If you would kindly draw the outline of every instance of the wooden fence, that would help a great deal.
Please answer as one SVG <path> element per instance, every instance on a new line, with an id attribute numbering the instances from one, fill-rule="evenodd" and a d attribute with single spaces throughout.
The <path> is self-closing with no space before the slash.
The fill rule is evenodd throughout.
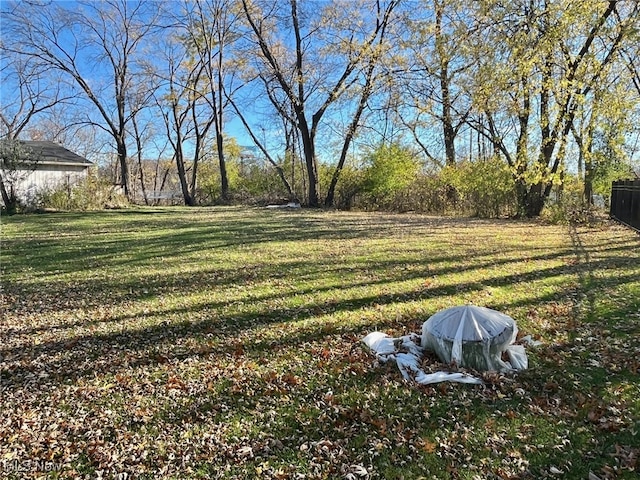
<path id="1" fill-rule="evenodd" d="M 624 180 L 612 182 L 612 192 L 610 208 L 610 217 L 635 229 L 640 231 L 640 180 Z"/>

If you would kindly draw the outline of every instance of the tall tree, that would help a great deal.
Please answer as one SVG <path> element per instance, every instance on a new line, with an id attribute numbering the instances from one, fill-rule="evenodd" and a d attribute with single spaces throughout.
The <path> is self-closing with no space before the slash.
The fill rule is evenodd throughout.
<path id="1" fill-rule="evenodd" d="M 165 55 L 162 66 L 152 65 L 153 75 L 159 78 L 162 85 L 154 95 L 163 119 L 167 138 L 171 145 L 185 205 L 192 206 L 196 205 L 196 192 L 198 164 L 201 158 L 206 135 L 214 121 L 208 111 L 201 113 L 201 96 L 198 86 L 203 76 L 204 67 L 201 62 L 195 61 L 190 57 L 181 41 L 170 39 L 165 46 Z M 192 153 L 191 160 L 187 159 L 190 149 Z"/>
<path id="2" fill-rule="evenodd" d="M 38 63 L 29 58 L 7 52 L 0 43 L 0 50 L 2 58 L 1 80 L 3 87 L 0 91 L 0 138 L 11 140 L 17 139 L 34 121 L 41 114 L 70 101 L 73 95 L 63 93 L 59 80 L 48 74 Z"/>
<path id="3" fill-rule="evenodd" d="M 508 4 L 488 0 L 476 3 L 476 32 L 479 37 L 476 63 L 474 98 L 476 108 L 483 114 L 485 121 L 472 124 L 493 143 L 495 150 L 502 155 L 513 169 L 522 215 L 538 216 L 554 185 L 561 180 L 568 140 L 577 111 L 585 101 L 591 101 L 594 88 L 619 56 L 621 46 L 628 39 L 638 15 L 639 3 L 628 1 L 519 0 Z"/>
<path id="4" fill-rule="evenodd" d="M 259 55 L 258 72 L 268 96 L 280 115 L 289 118 L 299 132 L 306 169 L 307 183 L 307 203 L 311 206 L 320 206 L 317 149 L 317 135 L 328 109 L 353 89 L 362 89 L 364 96 L 369 95 L 366 76 L 368 67 L 376 56 L 372 52 L 391 20 L 391 15 L 399 0 L 379 0 L 372 2 L 374 9 L 365 7 L 366 2 L 345 2 L 331 1 L 324 4 L 310 3 L 300 3 L 296 0 L 276 1 L 242 0 L 243 9 Z M 356 106 L 350 117 L 354 118 L 359 115 L 360 107 Z M 347 131 L 345 142 L 351 142 L 353 131 Z M 357 121 L 351 125 L 357 129 Z M 367 101 L 357 101 L 358 105 Z"/>
<path id="5" fill-rule="evenodd" d="M 265 138 L 260 139 L 254 127 L 249 122 L 246 116 L 235 100 L 230 97 L 227 97 L 228 101 L 247 132 L 252 140 L 264 157 L 275 170 L 280 180 L 285 188 L 288 195 L 289 199 L 294 200 L 296 197 L 292 184 L 288 179 L 282 165 L 271 155 Z"/>
<path id="6" fill-rule="evenodd" d="M 131 113 L 128 103 L 128 92 L 134 83 L 136 55 L 140 54 L 145 40 L 157 28 L 158 8 L 159 4 L 155 2 L 120 0 L 104 0 L 100 2 L 78 1 L 73 7 L 60 3 L 54 3 L 44 7 L 28 2 L 11 2 L 10 7 L 5 9 L 5 34 L 8 50 L 30 59 L 42 69 L 52 69 L 60 72 L 80 89 L 98 113 L 101 121 L 97 121 L 87 114 L 86 123 L 94 124 L 105 130 L 112 138 L 115 144 L 120 168 L 120 184 L 127 198 L 130 192 L 127 150 L 127 128 L 131 118 Z"/>
<path id="7" fill-rule="evenodd" d="M 196 61 L 202 65 L 202 81 L 196 87 L 210 108 L 221 182 L 221 198 L 223 202 L 229 201 L 229 182 L 226 165 L 224 148 L 225 142 L 224 130 L 228 99 L 231 93 L 227 85 L 235 74 L 236 69 L 231 56 L 231 48 L 238 37 L 240 6 L 236 0 L 197 0 L 193 2 L 185 1 L 183 16 L 185 24 L 185 38 L 189 51 Z"/>
<path id="8" fill-rule="evenodd" d="M 387 87 L 386 82 L 388 80 L 387 69 L 383 67 L 385 57 L 389 54 L 388 29 L 393 11 L 397 6 L 399 2 L 390 2 L 383 6 L 377 1 L 376 6 L 376 27 L 370 37 L 375 40 L 368 45 L 365 54 L 361 61 L 359 79 L 354 83 L 357 87 L 355 97 L 357 103 L 346 129 L 339 158 L 330 182 L 325 201 L 325 206 L 332 206 L 334 201 L 336 187 L 345 164 L 351 144 L 355 137 L 361 122 L 362 116 L 369 101 L 379 87 Z"/>
<path id="9" fill-rule="evenodd" d="M 463 86 L 462 78 L 469 69 L 471 61 L 467 55 L 465 46 L 469 41 L 469 18 L 465 15 L 467 7 L 465 2 L 457 0 L 423 0 L 420 5 L 424 8 L 413 8 L 407 19 L 407 35 L 403 42 L 405 46 L 404 64 L 398 70 L 398 87 L 401 91 L 396 100 L 396 110 L 401 121 L 409 130 L 428 158 L 442 165 L 436 154 L 423 136 L 434 123 L 440 131 L 438 144 L 444 147 L 444 164 L 453 166 L 456 162 L 456 148 L 457 138 L 470 112 L 470 100 Z M 422 119 L 427 116 L 427 123 Z"/>
<path id="10" fill-rule="evenodd" d="M 218 160 L 221 183 L 221 201 L 229 201 L 229 184 L 225 156 L 225 121 L 229 98 L 232 94 L 225 86 L 235 75 L 235 70 L 229 67 L 231 56 L 230 49 L 237 36 L 235 30 L 239 12 L 239 4 L 233 0 L 196 0 L 183 2 L 170 11 L 172 34 L 165 39 L 158 58 L 146 63 L 148 73 L 159 82 L 160 86 L 155 97 L 163 117 L 168 138 L 174 149 L 174 155 L 185 205 L 195 205 L 197 200 L 198 168 L 201 160 L 211 152 L 210 137 L 213 131 L 213 149 Z"/>
<path id="11" fill-rule="evenodd" d="M 572 134 L 578 148 L 578 172 L 584 183 L 583 196 L 584 202 L 589 205 L 593 205 L 594 184 L 599 176 L 601 181 L 616 179 L 609 177 L 630 172 L 629 157 L 624 146 L 632 136 L 634 119 L 630 114 L 639 104 L 639 98 L 634 92 L 623 64 L 618 64 L 612 72 L 594 87 L 591 101 L 582 103 L 577 111 L 572 129 Z"/>
<path id="12" fill-rule="evenodd" d="M 631 99 L 633 106 L 628 113 L 628 118 L 632 120 L 633 126 L 630 137 L 629 144 L 629 154 L 630 158 L 640 165 L 640 159 L 637 157 L 640 152 L 640 122 L 637 121 L 640 114 L 640 27 L 635 30 L 635 41 L 631 40 L 623 51 L 623 61 L 628 73 L 627 80 L 629 84 L 629 90 L 630 94 L 627 98 Z M 636 165 L 637 171 L 637 175 L 640 175 L 640 169 Z"/>

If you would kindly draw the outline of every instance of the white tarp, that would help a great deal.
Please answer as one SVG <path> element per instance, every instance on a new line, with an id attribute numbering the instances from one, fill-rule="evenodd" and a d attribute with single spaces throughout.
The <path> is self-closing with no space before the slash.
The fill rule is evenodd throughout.
<path id="1" fill-rule="evenodd" d="M 297 202 L 290 202 L 286 204 L 274 204 L 268 205 L 264 208 L 271 209 L 300 209 L 301 205 Z"/>
<path id="2" fill-rule="evenodd" d="M 453 373 L 442 371 L 428 374 L 422 370 L 421 364 L 425 350 L 433 350 L 444 364 L 454 363 L 459 366 L 481 370 L 498 370 L 502 371 L 527 369 L 528 361 L 524 346 L 514 344 L 518 330 L 514 320 L 506 315 L 491 309 L 469 305 L 450 308 L 437 312 L 423 324 L 422 335 L 412 334 L 397 338 L 393 338 L 382 332 L 372 332 L 361 340 L 376 356 L 381 363 L 391 361 L 395 362 L 406 381 L 412 379 L 418 383 L 425 384 L 447 381 L 463 383 L 482 384 L 482 379 L 463 373 Z M 509 360 L 503 362 L 502 355 L 505 351 Z M 530 345 L 540 344 L 527 338 Z"/>
<path id="3" fill-rule="evenodd" d="M 419 346 L 420 336 L 416 334 L 412 334 L 397 338 L 393 338 L 381 332 L 372 332 L 362 339 L 363 343 L 371 349 L 381 363 L 392 361 L 396 363 L 405 380 L 413 380 L 421 384 L 427 384 L 448 381 L 461 383 L 482 384 L 482 379 L 461 373 L 437 372 L 428 374 L 421 369 L 420 365 L 423 355 L 423 349 Z"/>

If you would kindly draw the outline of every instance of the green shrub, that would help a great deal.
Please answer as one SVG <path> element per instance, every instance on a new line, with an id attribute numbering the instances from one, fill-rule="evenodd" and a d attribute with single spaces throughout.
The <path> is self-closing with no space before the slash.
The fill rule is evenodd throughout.
<path id="1" fill-rule="evenodd" d="M 487 160 L 475 161 L 464 161 L 454 166 L 448 166 L 440 172 L 441 182 L 450 187 L 446 197 L 450 207 L 462 214 L 485 218 L 492 218 L 515 215 L 517 208 L 517 200 L 513 178 L 507 164 L 498 158 L 492 158 Z"/>
<path id="2" fill-rule="evenodd" d="M 621 179 L 634 178 L 634 173 L 630 164 L 619 160 L 606 158 L 601 154 L 597 154 L 594 169 L 592 182 L 593 194 L 597 194 L 601 195 L 605 198 L 609 198 L 611 195 L 612 182 Z"/>
<path id="3" fill-rule="evenodd" d="M 420 212 L 441 215 L 451 213 L 455 213 L 455 197 L 458 193 L 449 185 L 447 185 L 442 176 L 438 174 L 422 174 L 417 176 L 408 189 L 409 195 L 409 200 L 414 210 Z"/>
<path id="4" fill-rule="evenodd" d="M 598 208 L 586 203 L 584 199 L 584 182 L 577 177 L 572 175 L 565 175 L 561 184 L 557 186 L 548 199 L 540 217 L 544 221 L 554 224 L 568 224 L 572 223 L 589 224 L 596 222 L 596 216 Z"/>
<path id="5" fill-rule="evenodd" d="M 365 175 L 363 170 L 348 164 L 342 168 L 335 190 L 333 206 L 339 209 L 349 210 L 353 207 L 358 205 L 359 199 L 362 195 L 364 190 Z M 335 165 L 319 164 L 319 173 L 322 197 L 326 198 L 328 189 L 335 171 Z"/>
<path id="6" fill-rule="evenodd" d="M 289 195 L 284 185 L 275 168 L 271 166 L 253 164 L 244 167 L 244 170 L 238 178 L 237 184 L 233 185 L 232 195 L 238 202 L 245 203 L 263 204 L 280 202 L 284 199 L 288 199 Z"/>
<path id="7" fill-rule="evenodd" d="M 125 196 L 117 191 L 117 188 L 109 182 L 98 178 L 91 174 L 78 183 L 74 184 L 65 183 L 53 188 L 47 189 L 42 191 L 37 194 L 33 207 L 41 209 L 48 209 L 72 211 L 99 210 L 106 208 L 121 208 L 126 207 L 128 203 Z"/>
<path id="8" fill-rule="evenodd" d="M 363 185 L 364 203 L 367 208 L 378 209 L 402 210 L 413 209 L 409 206 L 411 195 L 410 187 L 414 182 L 420 170 L 420 164 L 416 159 L 414 154 L 410 149 L 398 144 L 383 145 L 383 144 L 370 153 L 366 160 L 367 166 L 364 172 Z"/>
<path id="9" fill-rule="evenodd" d="M 381 146 L 369 156 L 362 185 L 363 194 L 357 206 L 370 210 L 418 211 L 423 213 L 465 215 L 489 218 L 514 215 L 517 211 L 517 201 L 514 181 L 508 166 L 498 158 L 494 158 L 476 162 L 464 161 L 454 166 L 448 166 L 436 173 L 423 173 L 418 162 L 411 151 L 399 145 Z"/>

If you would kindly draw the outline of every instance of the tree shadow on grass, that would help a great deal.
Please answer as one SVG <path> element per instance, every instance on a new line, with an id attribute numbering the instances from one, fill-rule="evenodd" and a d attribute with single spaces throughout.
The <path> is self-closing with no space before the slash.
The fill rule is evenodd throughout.
<path id="1" fill-rule="evenodd" d="M 130 266 L 145 265 L 152 260 L 178 253 L 182 256 L 206 250 L 244 245 L 261 244 L 277 241 L 288 242 L 300 242 L 323 239 L 383 238 L 399 229 L 403 224 L 386 217 L 372 217 L 370 222 L 364 223 L 357 218 L 339 217 L 333 221 L 301 215 L 264 213 L 262 219 L 254 214 L 244 219 L 241 211 L 232 210 L 229 218 L 191 216 L 188 211 L 177 213 L 156 212 L 140 221 L 129 220 L 125 225 L 118 225 L 123 213 L 67 214 L 54 217 L 52 222 L 44 222 L 41 229 L 50 235 L 31 238 L 5 239 L 4 249 L 11 254 L 5 261 L 5 267 L 9 273 L 22 271 L 26 268 L 37 266 L 42 272 L 69 273 L 85 267 L 89 261 L 93 267 L 126 265 Z M 421 225 L 434 230 L 448 228 L 450 222 L 445 219 L 424 217 L 411 223 Z M 87 222 L 87 216 L 96 218 L 97 226 L 82 228 L 73 220 Z M 135 211 L 127 214 L 135 219 L 142 213 Z M 141 232 L 148 232 L 146 237 L 140 238 Z"/>
<path id="2" fill-rule="evenodd" d="M 308 279 L 314 281 L 331 276 L 344 279 L 329 286 L 284 288 L 279 292 L 252 296 L 251 301 L 265 301 L 291 295 L 303 295 L 343 288 L 378 286 L 401 281 L 432 278 L 527 262 L 556 260 L 565 257 L 568 252 L 564 250 L 531 255 L 516 248 L 502 251 L 503 258 L 496 258 L 493 250 L 469 257 L 465 253 L 434 256 L 417 252 L 410 258 L 375 260 L 362 259 L 345 263 L 344 258 L 325 256 L 318 263 L 307 260 L 287 260 L 269 264 L 261 263 L 247 264 L 237 268 L 217 267 L 202 268 L 192 272 L 160 275 L 156 272 L 131 272 L 123 282 L 119 276 L 112 279 L 96 278 L 79 281 L 66 281 L 46 280 L 46 286 L 17 282 L 6 282 L 4 292 L 11 299 L 7 303 L 8 310 L 21 303 L 25 304 L 25 297 L 37 296 L 37 312 L 42 313 L 91 308 L 105 304 L 114 305 L 155 298 L 174 294 L 178 291 L 191 292 L 255 282 L 286 281 L 295 271 L 295 281 Z M 488 278 L 478 283 L 488 286 L 505 285 L 509 278 L 516 283 L 532 280 L 536 278 L 574 272 L 572 268 L 565 266 L 528 273 L 524 275 L 511 275 L 504 281 Z M 30 328 L 8 329 L 9 333 L 32 333 L 52 329 L 95 324 L 91 320 L 80 319 L 73 323 Z M 378 279 L 351 280 L 354 275 L 373 272 Z M 108 318 L 107 322 L 133 318 L 122 315 Z M 209 303 L 210 308 L 222 307 L 232 302 Z"/>
<path id="3" fill-rule="evenodd" d="M 110 356 L 115 360 L 123 351 L 131 354 L 144 364 L 154 363 L 153 357 L 143 358 L 148 349 L 159 343 L 171 345 L 190 337 L 198 338 L 205 334 L 212 334 L 223 344 L 234 339 L 245 332 L 275 324 L 308 320 L 320 315 L 363 312 L 367 308 L 480 291 L 487 286 L 498 287 L 521 283 L 525 284 L 535 280 L 554 276 L 575 274 L 582 267 L 578 265 L 566 265 L 523 273 L 504 275 L 480 282 L 474 281 L 461 284 L 419 288 L 415 290 L 378 295 L 366 295 L 343 300 L 305 303 L 295 307 L 271 308 L 264 306 L 258 310 L 225 316 L 219 315 L 217 319 L 155 324 L 141 329 L 119 331 L 106 334 L 89 334 L 32 345 L 26 353 L 24 345 L 1 348 L 0 353 L 7 360 L 18 357 L 23 361 L 27 358 L 36 361 L 42 372 L 52 372 L 49 376 L 60 382 L 94 375 L 91 360 L 103 359 Z M 170 315 L 198 318 L 198 311 L 220 311 L 228 302 L 214 302 L 196 307 L 175 307 L 148 313 L 150 317 L 156 316 L 160 319 Z M 18 363 L 3 372 L 5 388 L 18 388 L 30 379 L 31 367 L 21 367 Z M 277 345 L 265 344 L 265 352 L 270 348 L 288 348 L 302 340 L 294 334 L 284 335 Z M 115 361 L 111 364 L 101 366 L 101 373 L 115 373 L 133 365 Z M 322 325 L 311 329 L 317 341 L 332 334 L 332 330 L 324 331 Z M 552 296 L 541 298 L 533 297 L 519 304 L 533 304 L 550 300 Z M 352 333 L 360 333 L 371 326 L 361 322 L 357 327 L 349 327 Z M 136 319 L 127 315 L 109 320 L 115 322 Z M 614 283 L 623 284 L 629 279 L 619 274 Z M 491 308 L 508 308 L 511 304 L 506 302 L 501 304 L 492 304 Z M 62 372 L 55 367 L 62 362 L 66 366 Z M 229 352 L 223 347 L 215 352 L 222 354 Z M 257 349 L 261 342 L 256 342 L 252 349 Z M 363 286 L 370 286 L 371 282 L 363 282 Z M 396 319 L 389 319 L 389 325 L 393 324 Z M 392 282 L 398 279 L 393 278 L 383 282 Z M 377 320 L 376 329 L 381 326 Z M 190 356 L 188 352 L 180 356 Z"/>
<path id="4" fill-rule="evenodd" d="M 615 289 L 637 280 L 623 244 L 597 243 L 581 247 L 587 252 L 595 246 L 607 254 L 595 260 L 582 253 L 560 265 L 486 277 L 480 272 L 488 267 L 540 260 L 562 260 L 568 256 L 566 250 L 502 258 L 492 261 L 488 251 L 470 260 L 462 254 L 439 255 L 437 259 L 410 258 L 412 269 L 404 269 L 407 259 L 387 259 L 363 262 L 362 266 L 378 272 L 378 277 L 317 287 L 306 286 L 244 298 L 255 303 L 253 310 L 225 315 L 220 313 L 231 304 L 227 301 L 205 301 L 195 306 L 162 308 L 148 314 L 156 323 L 133 330 L 82 334 L 72 338 L 19 347 L 4 346 L 0 352 L 4 357 L 1 384 L 5 392 L 18 394 L 21 389 L 38 391 L 84 380 L 115 375 L 164 364 L 174 367 L 184 360 L 196 359 L 199 366 L 214 361 L 232 368 L 236 360 L 270 361 L 283 352 L 303 351 L 302 361 L 325 344 L 339 345 L 342 353 L 369 328 L 400 328 L 397 318 L 366 320 L 344 324 L 324 316 L 336 313 L 358 316 L 375 307 L 476 293 L 488 286 L 531 285 L 543 278 L 566 277 L 552 293 L 532 291 L 525 299 L 496 301 L 488 307 L 503 309 L 542 306 L 550 302 L 574 298 L 576 293 L 595 298 L 581 319 L 597 328 L 597 289 L 603 285 Z M 630 371 L 609 371 L 612 365 L 600 359 L 601 366 L 590 372 L 585 363 L 604 346 L 597 337 L 588 344 L 580 344 L 576 337 L 563 344 L 539 346 L 532 369 L 520 375 L 516 385 L 524 387 L 531 400 L 515 395 L 515 388 L 498 390 L 493 399 L 471 406 L 478 429 L 495 421 L 497 411 L 531 415 L 530 406 L 544 409 L 538 416 L 552 426 L 553 436 L 563 428 L 598 435 L 603 443 L 597 446 L 577 435 L 570 438 L 575 447 L 595 455 L 588 460 L 594 469 L 606 464 L 614 443 L 623 445 L 631 438 L 627 431 L 607 432 L 598 418 L 590 421 L 589 414 L 595 408 L 608 409 L 607 396 L 623 382 L 637 382 L 639 376 Z M 276 411 L 292 436 L 301 433 L 314 440 L 342 433 L 346 443 L 358 427 L 368 434 L 376 434 L 379 424 L 367 421 L 358 405 L 360 389 L 368 389 L 377 381 L 377 371 L 355 377 L 341 376 L 319 383 L 347 396 L 352 388 L 355 400 L 322 423 L 313 416 L 323 414 L 323 408 L 309 409 L 307 419 L 294 411 L 307 401 L 314 402 L 324 391 L 294 384 L 274 385 L 295 394 L 289 410 L 279 405 Z M 179 284 L 186 290 L 209 288 L 217 282 L 230 286 L 247 280 L 264 281 L 277 275 L 286 280 L 288 273 L 278 270 L 282 265 L 253 265 L 248 271 L 239 267 L 220 272 L 213 268 L 202 271 L 196 279 L 178 274 L 159 280 L 147 294 L 138 289 L 145 276 L 135 276 L 124 281 L 103 279 L 95 283 L 97 305 L 109 298 L 125 307 L 127 303 L 146 299 L 146 295 L 163 295 Z M 217 411 L 215 402 L 226 395 L 235 412 L 249 417 L 258 411 L 258 403 L 273 392 L 273 382 L 268 377 L 255 379 L 255 390 L 243 385 L 205 396 L 203 401 L 184 393 L 179 404 L 167 395 L 159 406 L 158 429 L 170 424 L 177 427 L 218 415 L 221 424 L 227 420 L 227 412 Z M 379 295 L 363 292 L 348 299 L 306 300 L 296 306 L 269 307 L 269 300 L 281 298 L 285 304 L 290 297 L 353 287 L 386 286 L 399 281 L 477 271 L 471 280 L 456 284 L 403 287 Z M 328 269 L 332 278 L 350 272 L 338 258 L 311 265 L 303 259 L 288 265 L 313 277 Z M 545 473 L 550 463 L 574 460 L 576 451 L 552 451 L 537 456 L 526 454 L 532 472 Z M 436 429 L 444 425 L 455 431 L 457 419 L 453 417 L 443 422 L 433 420 L 451 406 L 445 392 L 426 427 Z M 52 296 L 76 295 L 90 289 L 90 281 L 72 288 L 62 282 L 51 287 Z M 111 316 L 107 321 L 129 323 L 137 317 L 126 313 Z M 610 312 L 616 316 L 630 314 L 634 304 L 629 302 Z M 382 407 L 366 412 L 370 418 L 388 412 Z M 188 319 L 183 322 L 160 323 L 163 317 Z M 388 392 L 375 392 L 383 400 L 394 400 Z M 277 331 L 265 337 L 256 334 L 272 327 Z M 14 333 L 36 335 L 40 331 L 24 329 Z M 26 289 L 25 285 L 15 284 L 16 296 Z M 411 426 L 412 431 L 427 434 L 422 426 Z M 420 319 L 403 317 L 402 325 Z M 587 348 L 587 354 L 576 355 L 577 349 Z M 590 396 L 583 404 L 579 398 L 587 392 Z M 209 312 L 218 312 L 215 318 L 206 318 Z M 479 464 L 481 457 L 474 457 L 471 463 Z M 306 364 L 293 368 L 313 368 Z M 256 419 L 258 427 L 267 424 Z M 602 271 L 602 280 L 594 272 Z M 631 329 L 637 333 L 637 321 Z M 75 326 L 86 325 L 81 319 Z M 69 306 L 80 309 L 81 303 Z"/>
<path id="5" fill-rule="evenodd" d="M 223 317 L 219 324 L 221 331 L 236 329 L 242 330 L 257 325 L 265 325 L 273 322 L 300 321 L 319 315 L 362 310 L 376 306 L 419 301 L 432 298 L 479 291 L 487 287 L 497 287 L 531 281 L 541 277 L 567 274 L 577 267 L 556 267 L 540 271 L 509 275 L 460 284 L 436 286 L 423 285 L 413 290 L 400 290 L 392 293 L 367 295 L 345 300 L 330 300 L 318 303 L 307 301 L 297 307 L 256 311 L 230 317 L 222 312 L 233 304 L 236 299 L 203 302 L 195 306 L 180 306 L 161 309 L 156 308 L 143 314 L 139 313 L 112 313 L 106 319 L 94 320 L 83 317 L 57 325 L 8 327 L 3 335 L 32 335 L 40 332 L 85 327 L 90 328 L 102 324 L 113 324 L 116 329 L 121 322 L 134 321 L 142 315 L 147 322 L 155 318 L 161 319 L 166 316 L 192 318 L 197 324 L 204 315 L 214 314 L 215 318 Z M 96 282 L 70 285 L 63 283 L 60 288 L 50 287 L 47 292 L 38 293 L 38 313 L 44 314 L 65 309 L 86 309 L 104 303 L 122 305 L 122 310 L 130 308 L 127 302 L 135 302 L 148 297 L 161 296 L 166 292 L 173 291 L 178 284 L 186 292 L 238 284 L 248 280 L 259 281 L 280 277 L 285 279 L 288 274 L 279 270 L 283 265 L 277 265 L 274 269 L 263 267 L 247 272 L 247 269 L 227 271 L 225 276 L 216 271 L 198 272 L 198 279 L 194 281 L 194 275 L 161 277 L 153 283 L 130 278 L 126 283 Z M 407 271 L 398 269 L 406 265 L 405 261 L 387 260 L 367 263 L 367 269 L 378 272 L 390 272 L 378 279 L 342 282 L 320 287 L 312 286 L 251 296 L 243 300 L 256 304 L 274 300 L 283 301 L 292 296 L 316 295 L 344 289 L 392 286 L 395 282 L 411 280 L 462 272 L 521 261 L 519 257 L 466 265 L 460 256 L 446 256 L 437 259 L 429 258 L 429 265 Z M 351 273 L 352 267 L 344 268 L 336 259 L 330 269 L 327 262 L 314 266 L 306 262 L 294 262 L 286 265 L 292 268 L 302 268 L 312 277 L 330 274 L 340 278 Z M 535 256 L 533 259 L 550 260 L 562 255 L 562 253 Z M 21 345 L 12 349 L 1 349 L 0 353 L 14 354 L 26 347 Z M 437 268 L 430 267 L 434 261 L 438 263 L 443 261 L 456 265 Z M 48 346 L 46 342 L 33 350 L 34 355 Z M 53 350 L 69 344 L 69 340 L 63 340 Z M 56 300 L 60 298 L 67 299 L 62 307 Z M 146 294 L 141 292 L 140 285 L 145 285 Z M 198 327 L 192 326 L 194 333 L 199 333 Z"/>
<path id="6" fill-rule="evenodd" d="M 131 267 L 148 265 L 149 261 L 162 261 L 178 252 L 181 256 L 213 249 L 273 242 L 304 242 L 312 240 L 339 240 L 383 238 L 399 234 L 404 228 L 423 229 L 431 235 L 448 235 L 451 230 L 462 231 L 496 223 L 481 220 L 416 216 L 372 215 L 366 217 L 341 215 L 327 219 L 325 213 L 314 216 L 302 213 L 263 212 L 262 217 L 251 211 L 245 219 L 246 210 L 223 210 L 219 217 L 214 214 L 203 218 L 200 211 L 196 210 L 162 211 L 103 212 L 44 216 L 39 229 L 29 225 L 31 234 L 26 238 L 20 236 L 3 240 L 5 253 L 4 266 L 7 276 L 19 278 L 19 273 L 34 268 L 43 273 L 63 274 L 85 269 L 124 266 Z M 126 223 L 122 222 L 122 215 L 128 217 Z M 468 239 L 472 245 L 478 239 Z"/>
<path id="7" fill-rule="evenodd" d="M 229 315 L 217 314 L 217 319 L 203 320 L 202 316 L 212 312 L 221 312 L 231 303 L 227 300 L 202 303 L 194 307 L 174 307 L 151 311 L 145 316 L 161 318 L 168 315 L 195 319 L 172 325 L 154 325 L 138 330 L 120 331 L 108 334 L 87 334 L 32 346 L 4 347 L 0 354 L 10 357 L 29 347 L 28 358 L 44 358 L 44 369 L 48 366 L 47 356 L 61 352 L 79 362 L 86 355 L 96 357 L 112 349 L 143 352 L 148 338 L 172 340 L 214 332 L 226 335 L 272 324 L 306 320 L 324 314 L 358 312 L 376 305 L 387 305 L 476 292 L 485 288 L 524 284 L 543 278 L 576 274 L 586 289 L 585 278 L 592 282 L 589 272 L 595 269 L 606 270 L 629 264 L 627 257 L 615 255 L 585 264 L 583 260 L 585 254 L 574 231 L 572 238 L 578 262 L 526 272 L 484 278 L 455 285 L 425 286 L 413 290 L 377 295 L 366 295 L 344 300 L 330 300 L 319 303 L 308 302 L 296 307 L 258 310 Z M 213 288 L 277 278 L 286 279 L 291 270 L 304 271 L 310 278 L 329 273 L 337 277 L 353 273 L 354 265 L 344 266 L 341 259 L 326 257 L 315 265 L 305 260 L 269 265 L 259 264 L 221 271 L 214 268 L 184 275 L 174 274 L 149 280 L 143 275 L 129 275 L 127 280 L 93 280 L 75 283 L 46 281 L 46 291 L 37 292 L 42 299 L 38 308 L 44 313 L 61 309 L 91 308 L 105 302 L 122 305 L 171 292 Z M 281 222 L 266 229 L 255 225 L 255 221 L 235 219 L 228 231 L 222 231 L 224 226 L 217 225 L 209 230 L 193 230 L 190 223 L 182 222 L 186 231 L 168 232 L 144 243 L 142 250 L 148 250 L 149 257 L 140 257 L 143 262 L 157 253 L 154 248 L 169 242 L 172 249 L 184 244 L 196 250 L 206 244 L 203 238 L 213 237 L 215 242 L 244 242 L 242 232 L 255 243 L 285 237 L 298 241 L 320 238 L 382 237 L 404 225 L 435 230 L 446 236 L 449 229 L 476 226 L 482 222 L 463 222 L 459 220 L 403 217 L 377 217 L 364 227 L 355 220 L 342 220 L 337 227 L 328 227 L 326 219 L 291 215 L 275 216 Z M 362 268 L 381 273 L 378 279 L 369 279 L 320 287 L 295 288 L 287 291 L 264 294 L 245 299 L 256 303 L 298 295 L 316 294 L 344 288 L 382 286 L 396 282 L 472 271 L 526 261 L 553 260 L 565 257 L 568 251 L 562 249 L 531 256 L 529 251 L 515 257 L 493 258 L 488 250 L 472 259 L 465 258 L 465 254 L 443 255 L 433 258 L 390 259 L 360 262 Z M 56 326 L 6 329 L 4 335 L 31 335 L 47 329 L 93 326 L 100 322 L 115 323 L 136 319 L 136 315 L 124 313 L 96 322 L 82 318 L 77 321 Z M 551 297 L 533 296 L 530 300 L 496 303 L 488 305 L 497 309 L 549 301 Z M 28 289 L 25 285 L 8 283 L 6 290 L 18 299 Z M 609 253 L 622 253 L 625 245 L 613 243 L 605 245 Z M 619 275 L 607 285 L 617 286 L 631 279 L 626 275 Z M 123 246 L 110 241 L 110 256 Z M 402 269 L 408 262 L 417 268 L 408 271 Z M 54 255 L 44 262 L 51 266 L 56 260 Z M 93 250 L 89 248 L 82 256 L 91 257 Z M 55 299 L 67 299 L 62 307 Z M 166 222 L 174 221 L 172 215 L 166 215 Z M 151 225 L 158 225 L 157 217 L 153 217 Z M 20 372 L 12 371 L 11 376 L 18 378 Z M 124 246 L 133 247 L 134 239 Z M 47 296 L 52 300 L 48 307 Z"/>

